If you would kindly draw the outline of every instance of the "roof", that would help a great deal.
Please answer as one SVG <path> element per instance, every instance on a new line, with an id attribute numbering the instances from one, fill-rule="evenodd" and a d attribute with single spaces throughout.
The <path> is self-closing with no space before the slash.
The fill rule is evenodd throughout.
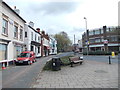
<path id="1" fill-rule="evenodd" d="M 26 23 L 26 21 L 18 14 L 6 3 L 3 1 L 2 0 L 2 4 L 3 4 L 9 8 L 13 13 L 19 17 L 22 21 Z"/>
<path id="2" fill-rule="evenodd" d="M 29 25 L 27 26 L 37 33 L 41 35 L 39 32 Z"/>

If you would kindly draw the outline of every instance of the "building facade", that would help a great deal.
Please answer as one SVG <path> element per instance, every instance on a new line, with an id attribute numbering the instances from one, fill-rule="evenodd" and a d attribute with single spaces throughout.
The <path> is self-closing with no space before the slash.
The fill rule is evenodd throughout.
<path id="1" fill-rule="evenodd" d="M 120 43 L 118 42 L 120 37 L 118 33 L 120 30 L 120 28 L 116 27 L 109 27 L 103 26 L 103 28 L 96 29 L 88 31 L 90 30 L 87 30 L 82 36 L 82 40 L 84 51 L 87 51 L 88 48 L 88 51 L 102 51 L 109 52 L 113 51 L 118 52 L 120 49 Z"/>
<path id="2" fill-rule="evenodd" d="M 34 55 L 39 55 L 37 54 L 41 55 L 41 37 L 40 30 L 38 27 L 35 31 L 34 27 L 34 23 L 32 22 L 30 22 L 28 26 L 26 23 L 25 28 L 25 42 L 24 42 L 26 46 L 26 50 L 28 51 L 32 51 L 36 54 Z"/>
<path id="3" fill-rule="evenodd" d="M 20 52 L 21 52 L 25 49 L 24 46 L 25 48 L 24 39 L 24 26 L 26 22 L 22 17 L 18 14 L 4 2 L 2 1 L 0 4 L 0 58 L 1 62 L 3 60 L 14 60 Z"/>
<path id="4" fill-rule="evenodd" d="M 50 54 L 52 55 L 57 54 L 57 42 L 53 36 L 49 36 L 50 40 Z"/>
<path id="5" fill-rule="evenodd" d="M 48 34 L 45 34 L 45 31 L 42 31 L 41 34 L 42 35 L 41 38 L 41 56 L 48 56 L 50 52 L 50 40 Z"/>

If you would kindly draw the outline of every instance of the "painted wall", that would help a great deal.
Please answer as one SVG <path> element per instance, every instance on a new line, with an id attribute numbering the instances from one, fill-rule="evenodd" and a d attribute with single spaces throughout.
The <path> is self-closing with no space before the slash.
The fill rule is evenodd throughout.
<path id="1" fill-rule="evenodd" d="M 6 5 L 2 4 L 2 9 L 1 8 L 0 6 L 0 11 L 2 10 L 2 12 L 0 12 L 0 28 L 1 29 L 0 32 L 0 38 L 3 39 L 12 41 L 10 43 L 9 41 L 7 53 L 8 55 L 7 56 L 8 60 L 14 59 L 15 57 L 15 51 L 14 42 L 17 43 L 24 44 L 24 39 L 24 38 L 23 39 L 23 40 L 20 40 L 20 26 L 22 26 L 23 27 L 23 38 L 24 37 L 24 27 L 25 22 L 21 20 L 18 16 L 9 9 Z M 3 16 L 3 14 L 9 18 L 7 18 L 8 24 L 8 36 L 6 36 L 2 35 L 2 19 L 6 17 Z M 14 36 L 14 25 L 15 23 L 14 22 L 18 23 L 18 39 L 15 39 Z"/>

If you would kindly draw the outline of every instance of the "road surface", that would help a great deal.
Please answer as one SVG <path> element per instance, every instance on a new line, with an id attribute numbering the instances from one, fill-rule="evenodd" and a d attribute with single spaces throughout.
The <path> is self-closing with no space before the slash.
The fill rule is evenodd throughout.
<path id="1" fill-rule="evenodd" d="M 34 83 L 35 80 L 38 75 L 42 69 L 48 59 L 49 59 L 56 56 L 59 57 L 66 56 L 72 54 L 72 52 L 67 52 L 69 53 L 63 53 L 58 55 L 54 55 L 46 57 L 43 57 L 39 59 L 37 59 L 37 62 L 32 64 L 33 65 L 22 65 L 11 67 L 7 69 L 2 71 L 2 88 L 28 88 L 30 87 L 32 83 Z"/>

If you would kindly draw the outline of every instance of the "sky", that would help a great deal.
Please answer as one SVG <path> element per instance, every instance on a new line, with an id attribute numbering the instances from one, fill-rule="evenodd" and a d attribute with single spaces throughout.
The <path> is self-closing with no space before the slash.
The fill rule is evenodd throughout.
<path id="1" fill-rule="evenodd" d="M 87 29 L 91 30 L 94 29 L 103 27 L 104 25 L 109 26 L 117 26 L 118 24 L 118 4 L 119 0 L 4 0 L 12 9 L 15 5 L 17 9 L 20 9 L 20 16 L 27 21 L 28 24 L 31 21 L 35 23 L 34 28 L 40 28 L 40 30 L 43 30 L 50 35 L 50 34 L 54 34 L 53 35 L 62 31 L 65 31 L 73 42 L 74 36 L 75 34 L 75 41 L 76 41 L 82 38 L 82 34 L 85 32 L 86 28 L 86 23 L 84 17 L 86 17 L 87 21 Z"/>

